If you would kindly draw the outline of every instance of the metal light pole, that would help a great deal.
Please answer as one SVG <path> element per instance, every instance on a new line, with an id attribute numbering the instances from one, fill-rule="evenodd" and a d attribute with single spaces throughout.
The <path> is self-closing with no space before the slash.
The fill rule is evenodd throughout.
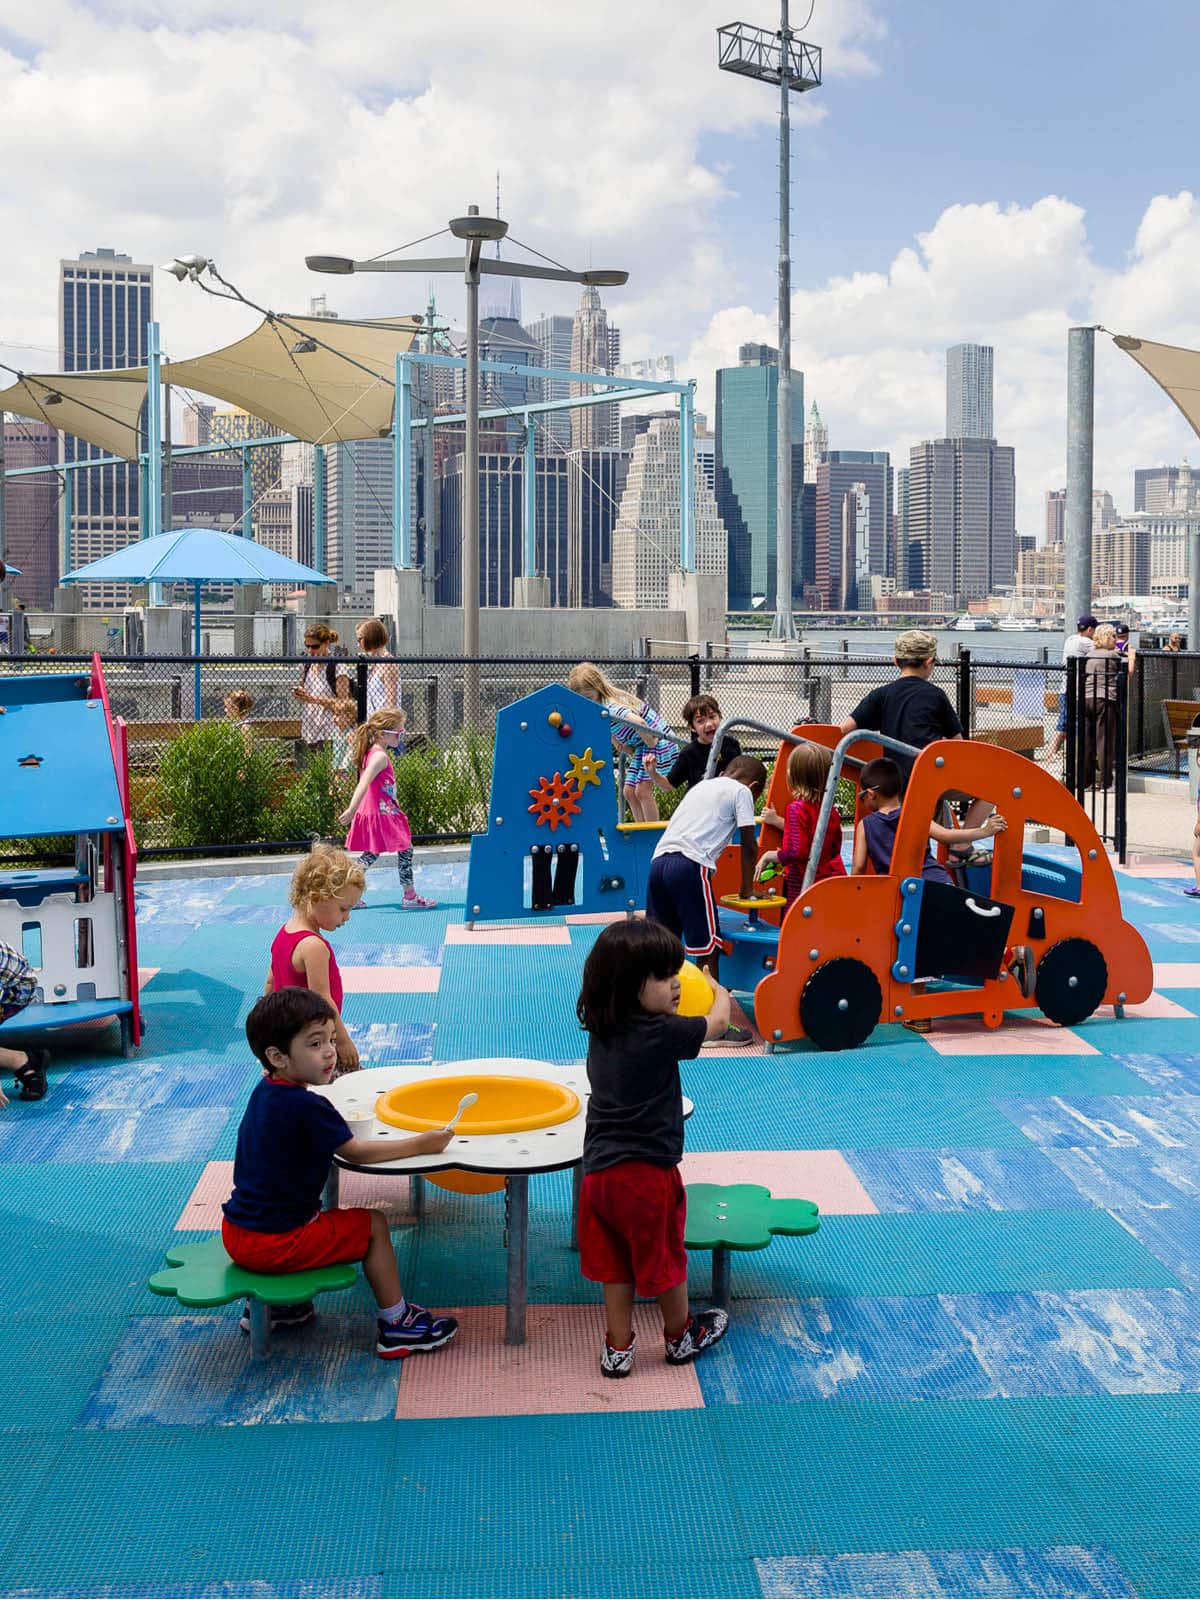
<path id="1" fill-rule="evenodd" d="M 793 640 L 797 637 L 792 606 L 793 560 L 792 426 L 790 296 L 790 92 L 804 93 L 821 85 L 821 50 L 796 39 L 789 26 L 789 0 L 780 0 L 780 26 L 777 35 L 738 21 L 718 29 L 719 68 L 777 86 L 779 91 L 779 210 L 776 513 L 776 609 L 769 637 L 778 640 Z"/>
<path id="2" fill-rule="evenodd" d="M 1067 411 L 1067 477 L 1064 516 L 1064 627 L 1068 636 L 1074 631 L 1079 617 L 1092 611 L 1092 525 L 1095 328 L 1075 327 L 1068 332 Z"/>
<path id="3" fill-rule="evenodd" d="M 464 271 L 467 317 L 464 475 L 463 482 L 462 592 L 464 675 L 464 724 L 469 727 L 478 726 L 480 705 L 478 659 L 479 647 L 479 395 L 478 300 L 481 275 L 488 274 L 617 287 L 628 281 L 627 271 L 598 269 L 576 272 L 568 269 L 483 257 L 483 244 L 504 239 L 509 225 L 501 219 L 481 216 L 477 206 L 471 205 L 466 215 L 449 220 L 449 231 L 465 245 L 463 262 L 453 258 L 396 259 L 357 261 L 347 257 L 316 255 L 305 257 L 310 270 L 337 275 L 365 272 L 431 273 Z"/>

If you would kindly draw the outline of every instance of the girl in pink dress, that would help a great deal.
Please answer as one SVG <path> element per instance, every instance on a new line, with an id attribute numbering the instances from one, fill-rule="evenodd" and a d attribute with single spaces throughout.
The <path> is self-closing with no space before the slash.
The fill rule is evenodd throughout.
<path id="1" fill-rule="evenodd" d="M 414 883 L 412 838 L 408 822 L 396 799 L 394 769 L 389 754 L 401 745 L 406 714 L 398 708 L 385 708 L 376 712 L 354 732 L 351 757 L 359 772 L 358 784 L 339 821 L 349 826 L 345 848 L 358 852 L 361 865 L 368 868 L 383 854 L 395 852 L 403 895 L 402 910 L 432 909 L 436 903 L 417 894 Z"/>

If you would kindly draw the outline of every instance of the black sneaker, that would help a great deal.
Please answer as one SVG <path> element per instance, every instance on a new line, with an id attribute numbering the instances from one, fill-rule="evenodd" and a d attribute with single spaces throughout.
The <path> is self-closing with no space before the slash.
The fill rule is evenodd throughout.
<path id="1" fill-rule="evenodd" d="M 754 1041 L 754 1034 L 748 1029 L 735 1024 L 730 1024 L 723 1035 L 718 1038 L 706 1041 L 702 1048 L 715 1051 L 749 1047 Z"/>
<path id="2" fill-rule="evenodd" d="M 390 1323 L 378 1318 L 376 1352 L 383 1359 L 401 1358 L 413 1353 L 424 1353 L 441 1347 L 454 1338 L 458 1331 L 458 1321 L 452 1316 L 438 1316 L 421 1307 L 410 1304 L 404 1317 Z"/>
<path id="3" fill-rule="evenodd" d="M 1013 947 L 1007 970 L 1017 983 L 1023 998 L 1032 998 L 1036 985 L 1036 972 L 1032 948 L 1026 944 Z"/>
<path id="4" fill-rule="evenodd" d="M 669 1364 L 680 1365 L 689 1363 L 725 1336 L 729 1325 L 729 1315 L 722 1309 L 712 1309 L 691 1316 L 682 1333 L 675 1339 L 665 1339 L 666 1360 Z"/>
<path id="5" fill-rule="evenodd" d="M 26 1066 L 14 1070 L 15 1083 L 20 1092 L 19 1098 L 24 1101 L 36 1101 L 44 1097 L 47 1091 L 47 1070 L 50 1059 L 50 1053 L 44 1049 L 33 1049 L 26 1052 L 27 1058 Z"/>
<path id="6" fill-rule="evenodd" d="M 302 1326 L 315 1319 L 316 1313 L 314 1303 L 310 1301 L 288 1306 L 269 1306 L 269 1318 L 271 1331 Z M 246 1300 L 238 1325 L 243 1333 L 250 1334 L 250 1301 Z"/>
<path id="7" fill-rule="evenodd" d="M 631 1374 L 637 1347 L 636 1334 L 627 1349 L 615 1349 L 606 1340 L 600 1362 L 601 1373 L 608 1378 L 625 1378 Z"/>

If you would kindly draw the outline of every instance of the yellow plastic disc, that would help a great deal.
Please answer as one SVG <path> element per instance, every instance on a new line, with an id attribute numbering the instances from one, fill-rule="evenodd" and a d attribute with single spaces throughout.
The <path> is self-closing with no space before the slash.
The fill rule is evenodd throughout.
<path id="1" fill-rule="evenodd" d="M 512 1076 L 462 1075 L 427 1079 L 391 1088 L 376 1101 L 376 1116 L 387 1124 L 417 1133 L 445 1127 L 466 1092 L 478 1094 L 477 1102 L 468 1108 L 456 1129 L 461 1136 L 476 1136 L 527 1131 L 551 1126 L 570 1120 L 579 1111 L 579 1097 L 564 1085 L 540 1079 Z"/>

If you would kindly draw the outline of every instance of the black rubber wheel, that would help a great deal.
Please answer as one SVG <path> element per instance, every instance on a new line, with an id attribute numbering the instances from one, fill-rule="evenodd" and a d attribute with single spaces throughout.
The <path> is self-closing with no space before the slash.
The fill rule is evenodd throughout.
<path id="1" fill-rule="evenodd" d="M 838 958 L 818 966 L 807 980 L 800 997 L 800 1017 L 805 1035 L 822 1050 L 852 1049 L 865 1042 L 879 1020 L 882 1008 L 882 992 L 874 973 L 863 962 L 850 958 Z"/>
<path id="2" fill-rule="evenodd" d="M 1051 946 L 1038 961 L 1034 998 L 1043 1014 L 1052 1021 L 1065 1026 L 1071 1026 L 1091 1016 L 1100 1004 L 1108 983 L 1107 965 L 1099 949 L 1087 940 L 1070 937 Z"/>

